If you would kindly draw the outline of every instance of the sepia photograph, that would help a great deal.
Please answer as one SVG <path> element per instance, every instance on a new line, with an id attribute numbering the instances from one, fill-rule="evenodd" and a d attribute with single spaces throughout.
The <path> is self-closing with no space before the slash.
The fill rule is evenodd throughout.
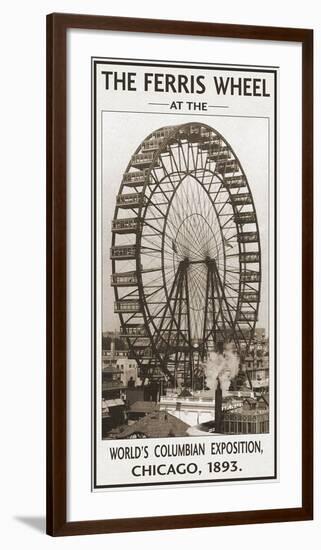
<path id="1" fill-rule="evenodd" d="M 193 122 L 157 128 L 135 149 L 126 169 L 119 179 L 120 186 L 113 198 L 106 188 L 107 202 L 114 202 L 114 217 L 104 216 L 103 250 L 109 254 L 109 265 L 104 261 L 103 293 L 107 306 L 103 311 L 104 329 L 102 336 L 102 436 L 109 438 L 173 437 L 185 435 L 202 435 L 206 432 L 230 434 L 265 433 L 269 431 L 269 359 L 268 328 L 264 323 L 264 311 L 260 316 L 261 289 L 262 273 L 260 227 L 251 187 L 241 163 L 232 147 L 220 133 L 211 126 Z M 107 304 L 113 299 L 113 317 Z"/>
<path id="2" fill-rule="evenodd" d="M 97 86 L 97 94 L 108 91 L 112 98 L 121 97 L 115 109 L 102 107 L 99 116 L 99 168 L 96 228 L 98 236 L 97 272 L 96 387 L 96 432 L 102 442 L 114 442 L 116 446 L 108 448 L 112 460 L 122 459 L 124 440 L 230 436 L 246 443 L 247 453 L 263 454 L 263 443 L 256 436 L 273 433 L 274 412 L 271 408 L 271 394 L 274 390 L 273 332 L 275 327 L 274 302 L 274 230 L 273 125 L 268 114 L 274 112 L 274 72 L 252 75 L 250 69 L 243 78 L 241 71 L 215 69 L 213 79 L 192 68 L 156 74 L 142 66 L 141 80 L 134 83 L 134 77 L 101 62 L 100 82 Z M 182 102 L 170 100 L 176 93 L 204 93 L 209 82 L 220 97 L 216 104 L 188 101 L 182 113 Z M 126 89 L 137 90 L 140 81 L 146 95 L 139 99 L 146 109 L 124 109 Z M 267 102 L 263 111 L 258 111 L 259 101 Z M 248 112 L 251 98 L 254 106 L 254 114 Z M 181 453 L 176 446 L 173 453 Z"/>

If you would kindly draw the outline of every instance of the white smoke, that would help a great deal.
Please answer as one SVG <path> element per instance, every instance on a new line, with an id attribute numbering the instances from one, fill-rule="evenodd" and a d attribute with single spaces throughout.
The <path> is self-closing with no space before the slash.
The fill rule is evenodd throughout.
<path id="1" fill-rule="evenodd" d="M 223 354 L 213 352 L 209 354 L 208 360 L 204 363 L 206 376 L 206 384 L 214 393 L 217 387 L 218 379 L 220 382 L 223 397 L 225 396 L 230 386 L 231 381 L 237 374 L 239 370 L 239 359 L 233 350 L 233 344 L 227 344 L 224 349 Z"/>

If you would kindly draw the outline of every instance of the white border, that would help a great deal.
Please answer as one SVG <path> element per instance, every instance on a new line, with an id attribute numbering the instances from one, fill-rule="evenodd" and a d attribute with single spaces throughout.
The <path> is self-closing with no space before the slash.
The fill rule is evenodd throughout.
<path id="1" fill-rule="evenodd" d="M 301 506 L 301 434 L 297 427 L 301 425 L 301 218 L 301 56 L 301 46 L 297 44 L 286 44 L 258 41 L 151 35 L 146 34 L 72 30 L 67 37 L 68 71 L 68 224 L 68 292 L 67 431 L 67 517 L 68 521 L 159 515 L 202 513 Z M 221 486 L 188 487 L 190 498 L 186 498 L 181 488 L 152 488 L 153 506 L 152 511 L 145 487 L 129 492 L 117 491 L 102 493 L 91 493 L 90 388 L 91 372 L 91 299 L 91 187 L 91 160 L 90 155 L 91 115 L 90 88 L 91 56 L 128 57 L 204 62 L 280 66 L 280 83 L 279 190 L 279 240 L 278 277 L 279 317 L 278 364 L 282 399 L 279 410 L 280 483 L 255 482 L 246 484 Z"/>

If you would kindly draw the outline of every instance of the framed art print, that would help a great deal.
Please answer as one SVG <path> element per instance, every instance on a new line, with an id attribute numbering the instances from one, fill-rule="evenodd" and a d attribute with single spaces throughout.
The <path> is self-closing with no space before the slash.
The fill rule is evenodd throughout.
<path id="1" fill-rule="evenodd" d="M 312 340 L 312 31 L 306 30 L 59 14 L 47 16 L 48 80 L 48 249 L 47 506 L 48 534 L 61 535 L 312 519 Z"/>

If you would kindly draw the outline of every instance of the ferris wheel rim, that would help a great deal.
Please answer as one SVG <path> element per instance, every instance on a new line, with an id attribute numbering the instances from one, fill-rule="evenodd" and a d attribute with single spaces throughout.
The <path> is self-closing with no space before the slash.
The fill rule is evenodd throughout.
<path id="1" fill-rule="evenodd" d="M 145 182 L 143 189 L 143 194 L 145 197 L 151 173 L 154 169 L 157 160 L 160 156 L 177 136 L 182 129 L 190 127 L 191 125 L 203 127 L 207 129 L 222 140 L 228 147 L 237 163 L 239 170 L 244 178 L 246 184 L 245 186 L 251 197 L 251 205 L 255 214 L 255 223 L 258 239 L 259 252 L 261 252 L 260 246 L 259 231 L 257 220 L 255 205 L 250 187 L 248 183 L 247 177 L 237 156 L 230 144 L 218 131 L 210 126 L 203 123 L 192 123 L 188 122 L 174 127 L 170 135 L 164 141 L 162 145 L 157 151 L 154 157 L 153 161 L 148 169 Z M 136 270 L 140 277 L 142 276 L 141 259 L 141 235 L 137 234 L 136 239 L 136 245 L 139 250 L 136 262 Z M 135 154 L 138 154 L 142 147 L 143 143 L 152 138 L 156 131 L 152 131 L 136 149 Z M 142 204 L 138 211 L 137 216 L 144 220 L 146 216 L 146 213 L 143 214 L 143 208 L 147 211 L 147 204 L 144 208 Z M 216 176 L 220 181 L 220 187 L 224 185 L 223 177 L 216 172 Z M 126 173 L 130 171 L 132 167 L 130 160 L 126 169 Z M 188 174 L 185 174 L 177 187 L 179 187 Z M 226 189 L 230 197 L 234 197 L 229 188 Z M 239 241 L 238 248 L 239 254 L 241 254 L 241 244 Z M 239 282 L 239 297 L 241 292 L 241 279 Z M 126 185 L 122 184 L 119 192 L 121 192 Z M 116 241 L 115 235 L 113 235 L 112 244 Z M 117 217 L 118 210 L 116 206 L 115 213 L 115 217 Z M 259 264 L 259 272 L 261 272 L 261 258 Z M 115 271 L 115 260 L 113 260 L 113 271 Z M 117 288 L 115 288 L 115 294 L 117 299 Z M 141 286 L 141 293 L 144 292 L 142 284 Z M 123 323 L 122 315 L 120 314 L 121 323 Z M 148 198 L 153 197 L 153 191 Z M 238 233 L 239 227 L 235 224 Z M 261 282 L 259 285 L 259 293 L 261 286 Z M 154 335 L 150 334 L 152 340 Z M 161 127 L 160 130 L 167 127 Z M 161 182 L 156 183 L 159 186 Z M 251 326 L 255 326 L 254 322 Z M 224 245 L 223 249 L 226 250 Z M 192 174 L 192 170 L 189 172 Z"/>

